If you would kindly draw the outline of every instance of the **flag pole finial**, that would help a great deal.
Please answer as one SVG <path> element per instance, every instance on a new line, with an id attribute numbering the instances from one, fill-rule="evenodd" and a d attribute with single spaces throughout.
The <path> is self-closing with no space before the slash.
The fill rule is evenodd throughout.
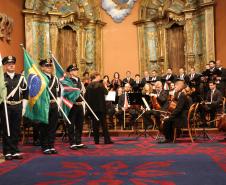
<path id="1" fill-rule="evenodd" d="M 23 50 L 25 49 L 23 43 L 18 44 L 20 45 Z"/>

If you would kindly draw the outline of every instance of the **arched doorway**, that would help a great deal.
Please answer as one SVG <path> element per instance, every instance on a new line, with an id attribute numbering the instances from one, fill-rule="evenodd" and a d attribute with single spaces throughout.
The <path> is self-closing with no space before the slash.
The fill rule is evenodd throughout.
<path id="1" fill-rule="evenodd" d="M 76 36 L 76 31 L 74 31 L 70 26 L 66 26 L 59 30 L 58 45 L 58 59 L 62 67 L 65 69 L 71 64 L 73 64 L 77 63 L 76 58 L 76 49 L 77 45 Z"/>
<path id="2" fill-rule="evenodd" d="M 184 49 L 185 45 L 184 32 L 184 27 L 177 24 L 173 24 L 168 30 L 167 28 L 167 41 L 168 45 L 167 49 L 168 57 L 168 67 L 172 68 L 174 73 L 178 73 L 179 69 L 180 68 L 185 66 L 185 56 Z"/>

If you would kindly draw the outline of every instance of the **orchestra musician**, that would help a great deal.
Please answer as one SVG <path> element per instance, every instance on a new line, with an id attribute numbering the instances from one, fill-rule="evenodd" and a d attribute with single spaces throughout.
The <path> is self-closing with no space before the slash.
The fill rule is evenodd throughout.
<path id="1" fill-rule="evenodd" d="M 111 84 L 112 86 L 114 91 L 116 91 L 118 87 L 122 86 L 122 80 L 120 78 L 120 74 L 117 72 L 116 71 L 113 75 L 113 81 L 112 79 Z"/>
<path id="2" fill-rule="evenodd" d="M 150 107 L 152 108 L 151 110 L 147 110 L 143 115 L 144 125 L 149 125 L 151 115 L 153 115 L 155 117 L 158 128 L 160 128 L 161 122 L 160 118 L 161 114 L 161 111 L 166 112 L 168 108 L 168 95 L 167 91 L 163 90 L 163 86 L 161 81 L 157 81 L 155 84 L 155 91 L 152 92 L 154 93 L 150 93 L 149 96 L 151 97 L 150 100 Z"/>
<path id="3" fill-rule="evenodd" d="M 189 84 L 189 76 L 185 74 L 185 70 L 182 66 L 179 70 L 179 76 L 178 74 L 177 79 L 182 80 L 184 80 L 186 84 Z"/>
<path id="4" fill-rule="evenodd" d="M 141 82 L 143 88 L 145 84 L 150 82 L 151 78 L 148 71 L 144 71 L 144 76 L 141 81 Z"/>
<path id="5" fill-rule="evenodd" d="M 170 84 L 176 80 L 176 79 L 173 73 L 171 68 L 169 68 L 167 69 L 167 73 L 164 77 L 163 75 L 162 81 L 164 84 L 163 89 L 165 90 L 169 90 L 169 88 Z"/>
<path id="6" fill-rule="evenodd" d="M 165 140 L 159 142 L 162 143 L 166 143 L 171 142 L 173 141 L 174 129 L 175 128 L 182 128 L 186 126 L 187 124 L 187 118 L 189 107 L 188 99 L 182 90 L 184 89 L 185 83 L 184 81 L 177 81 L 175 84 L 175 94 L 174 99 L 177 103 L 175 108 L 170 115 L 163 120 L 163 133 L 165 137 Z"/>
<path id="7" fill-rule="evenodd" d="M 141 75 L 137 74 L 136 73 L 135 78 L 133 85 L 133 92 L 135 92 L 140 93 L 142 90 L 142 84 L 140 80 L 140 76 Z"/>
<path id="8" fill-rule="evenodd" d="M 153 70 L 151 74 L 151 78 L 150 81 L 151 85 L 153 85 L 154 86 L 156 81 L 160 81 L 161 79 L 161 77 L 157 76 L 157 71 L 155 70 Z"/>
<path id="9" fill-rule="evenodd" d="M 226 96 L 226 68 L 222 67 L 221 60 L 217 60 L 216 63 L 216 67 L 219 71 L 219 75 L 217 77 L 217 82 L 216 80 L 217 86 L 217 87 L 221 92 L 223 96 Z"/>
<path id="10" fill-rule="evenodd" d="M 85 87 L 85 88 L 89 85 L 90 81 L 89 72 L 85 71 L 83 74 L 83 80 L 82 81 Z"/>
<path id="11" fill-rule="evenodd" d="M 206 113 L 209 113 L 210 115 L 210 121 L 213 121 L 215 118 L 216 113 L 221 113 L 222 109 L 222 103 L 223 99 L 222 94 L 216 87 L 216 83 L 214 81 L 210 81 L 209 83 L 209 87 L 210 89 L 207 94 L 205 104 L 202 104 L 202 108 L 204 108 L 204 112 L 201 113 L 201 118 L 204 122 L 205 125 L 206 118 L 205 117 Z M 210 127 L 214 127 L 214 122 L 211 122 Z"/>
<path id="12" fill-rule="evenodd" d="M 132 125 L 135 125 L 135 121 L 138 115 L 139 110 L 137 110 L 137 107 L 131 106 L 130 103 L 130 99 L 128 97 L 128 93 L 132 92 L 131 91 L 131 87 L 129 83 L 126 83 L 124 89 L 124 93 L 119 97 L 118 104 L 118 111 L 116 115 L 116 116 L 118 119 L 120 124 L 122 125 L 124 120 L 124 111 L 128 112 L 130 115 L 130 119 L 129 123 L 128 128 L 131 128 Z"/>
<path id="13" fill-rule="evenodd" d="M 131 76 L 131 71 L 126 71 L 126 78 L 123 79 L 123 86 L 125 86 L 125 84 L 129 83 L 131 87 L 133 87 L 134 81 L 133 77 L 132 79 Z"/>

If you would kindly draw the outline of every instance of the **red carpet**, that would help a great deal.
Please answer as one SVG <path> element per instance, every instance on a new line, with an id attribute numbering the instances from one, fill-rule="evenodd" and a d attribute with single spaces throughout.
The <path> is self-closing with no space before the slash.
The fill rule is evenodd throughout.
<path id="1" fill-rule="evenodd" d="M 157 184 L 164 185 L 171 185 L 175 184 L 184 185 L 194 185 L 198 184 L 213 185 L 224 185 L 226 181 L 226 142 L 222 143 L 215 141 L 214 142 L 196 143 L 192 144 L 187 141 L 183 141 L 176 144 L 157 144 L 150 138 L 139 138 L 139 140 L 134 140 L 134 138 L 122 137 L 113 138 L 115 145 L 94 145 L 91 138 L 84 138 L 84 142 L 90 148 L 77 151 L 71 151 L 66 143 L 58 142 L 56 146 L 60 154 L 48 156 L 42 155 L 38 147 L 28 146 L 23 146 L 22 149 L 25 159 L 22 161 L 9 161 L 0 164 L 0 171 L 1 179 L 0 184 L 8 185 L 15 184 L 19 185 L 34 184 L 42 185 L 53 184 L 55 185 L 62 184 L 70 185 L 75 184 L 83 185 L 87 184 L 92 185 L 128 185 L 132 184 L 139 185 Z M 216 139 L 222 138 L 218 135 Z"/>

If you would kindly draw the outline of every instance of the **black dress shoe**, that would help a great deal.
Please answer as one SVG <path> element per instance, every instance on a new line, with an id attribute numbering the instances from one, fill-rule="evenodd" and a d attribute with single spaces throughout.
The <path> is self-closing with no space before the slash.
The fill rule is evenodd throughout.
<path id="1" fill-rule="evenodd" d="M 109 142 L 105 142 L 105 144 L 114 144 L 114 142 L 112 141 L 107 141 Z"/>
<path id="2" fill-rule="evenodd" d="M 75 144 L 74 144 L 70 146 L 70 149 L 75 150 L 77 150 L 77 148 Z"/>
<path id="3" fill-rule="evenodd" d="M 88 148 L 86 145 L 82 144 L 77 144 L 79 145 L 74 145 L 79 149 L 84 149 Z"/>
<path id="4" fill-rule="evenodd" d="M 58 153 L 56 149 L 55 148 L 51 148 L 50 150 L 51 154 L 57 154 Z"/>
<path id="5" fill-rule="evenodd" d="M 13 158 L 11 154 L 7 154 L 4 156 L 5 160 L 12 160 Z"/>
<path id="6" fill-rule="evenodd" d="M 50 155 L 48 154 L 52 154 L 53 153 L 49 150 L 51 149 L 45 149 L 47 150 L 43 150 L 43 154 Z"/>
<path id="7" fill-rule="evenodd" d="M 19 160 L 23 159 L 23 158 L 22 154 L 18 153 L 16 153 L 12 155 L 13 160 L 14 159 L 18 159 Z"/>

